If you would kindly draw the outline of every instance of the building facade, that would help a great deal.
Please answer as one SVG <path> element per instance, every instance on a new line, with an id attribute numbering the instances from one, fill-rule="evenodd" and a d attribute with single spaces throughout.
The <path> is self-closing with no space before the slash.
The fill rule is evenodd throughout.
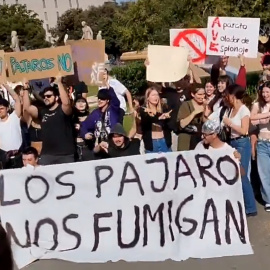
<path id="1" fill-rule="evenodd" d="M 105 3 L 110 2 L 115 2 L 115 0 L 0 0 L 0 4 L 5 4 L 9 5 L 16 4 L 26 4 L 28 9 L 32 10 L 38 14 L 40 19 L 42 20 L 47 34 L 47 38 L 51 43 L 51 36 L 48 31 L 52 28 L 56 26 L 58 18 L 66 11 L 72 8 L 79 8 L 86 9 L 90 6 L 99 6 Z"/>

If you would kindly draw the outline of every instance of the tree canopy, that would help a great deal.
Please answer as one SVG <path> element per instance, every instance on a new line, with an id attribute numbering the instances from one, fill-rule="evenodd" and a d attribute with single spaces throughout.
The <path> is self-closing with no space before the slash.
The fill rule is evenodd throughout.
<path id="1" fill-rule="evenodd" d="M 73 39 L 76 40 L 82 38 L 82 29 L 81 22 L 84 21 L 92 28 L 95 38 L 98 33 L 98 31 L 102 31 L 102 36 L 106 41 L 106 53 L 116 55 L 120 55 L 120 48 L 118 44 L 118 37 L 117 37 L 114 29 L 115 19 L 116 12 L 122 7 L 123 11 L 126 5 L 119 6 L 112 3 L 109 3 L 102 6 L 97 7 L 91 6 L 88 10 L 76 9 L 72 9 L 65 12 L 59 19 L 56 27 L 50 30 L 54 38 L 58 38 L 57 45 L 63 45 L 64 36 L 68 31 L 69 35 L 69 39 Z"/>
<path id="2" fill-rule="evenodd" d="M 117 55 L 122 51 L 139 50 L 145 48 L 149 44 L 169 45 L 169 29 L 174 28 L 189 28 L 206 27 L 208 16 L 250 17 L 260 17 L 262 26 L 270 23 L 270 19 L 268 15 L 270 8 L 270 2 L 266 0 L 139 0 L 127 4 L 116 5 L 112 3 L 97 7 L 91 7 L 87 10 L 70 10 L 61 16 L 56 27 L 52 31 L 54 37 L 59 36 L 58 44 L 62 44 L 65 33 L 69 28 L 71 39 L 80 39 L 82 34 L 81 27 L 81 21 L 84 20 L 92 27 L 95 36 L 100 29 L 103 33 L 102 34 L 106 41 L 106 53 Z"/>
<path id="3" fill-rule="evenodd" d="M 27 9 L 26 5 L 10 5 L 12 6 L 4 5 L 0 5 L 0 36 L 1 44 L 2 48 L 6 49 L 10 47 L 11 41 L 11 31 L 17 31 L 20 41 L 20 45 L 25 47 L 28 49 L 33 49 L 44 48 L 50 46 L 50 43 L 46 41 L 46 33 L 43 27 L 43 22 L 39 19 L 37 14 L 32 11 Z"/>

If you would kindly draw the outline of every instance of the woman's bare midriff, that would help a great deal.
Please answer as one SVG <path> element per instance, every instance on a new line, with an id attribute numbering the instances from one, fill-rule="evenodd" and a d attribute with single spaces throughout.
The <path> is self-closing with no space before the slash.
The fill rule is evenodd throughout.
<path id="1" fill-rule="evenodd" d="M 265 132 L 261 131 L 259 134 L 258 138 L 259 136 L 259 140 L 260 138 L 264 140 L 270 140 L 270 132 L 266 131 Z"/>
<path id="2" fill-rule="evenodd" d="M 164 138 L 164 134 L 162 129 L 161 126 L 154 124 L 152 124 L 152 139 L 160 139 Z"/>

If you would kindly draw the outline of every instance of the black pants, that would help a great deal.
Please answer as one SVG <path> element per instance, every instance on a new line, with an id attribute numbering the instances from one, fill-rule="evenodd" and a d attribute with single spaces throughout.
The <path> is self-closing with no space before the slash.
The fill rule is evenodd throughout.
<path id="1" fill-rule="evenodd" d="M 75 162 L 74 154 L 70 155 L 59 156 L 49 155 L 42 155 L 39 161 L 39 164 L 42 165 L 50 165 L 59 164 L 70 163 Z"/>
<path id="2" fill-rule="evenodd" d="M 124 110 L 120 108 L 119 121 L 119 122 L 122 126 L 123 124 L 125 113 L 125 111 Z"/>

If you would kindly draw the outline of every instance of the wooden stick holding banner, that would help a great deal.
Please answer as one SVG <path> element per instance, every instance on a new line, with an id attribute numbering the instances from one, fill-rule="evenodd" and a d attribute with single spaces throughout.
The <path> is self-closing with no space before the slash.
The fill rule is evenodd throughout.
<path id="1" fill-rule="evenodd" d="M 74 74 L 74 69 L 71 50 L 71 46 L 62 46 L 60 47 L 53 48 L 34 50 L 21 52 L 17 52 L 5 54 L 5 60 L 7 64 L 8 72 L 8 81 L 15 82 L 23 80 L 24 78 L 29 80 L 36 79 L 41 79 L 45 78 L 54 77 L 58 75 L 65 76 Z"/>

